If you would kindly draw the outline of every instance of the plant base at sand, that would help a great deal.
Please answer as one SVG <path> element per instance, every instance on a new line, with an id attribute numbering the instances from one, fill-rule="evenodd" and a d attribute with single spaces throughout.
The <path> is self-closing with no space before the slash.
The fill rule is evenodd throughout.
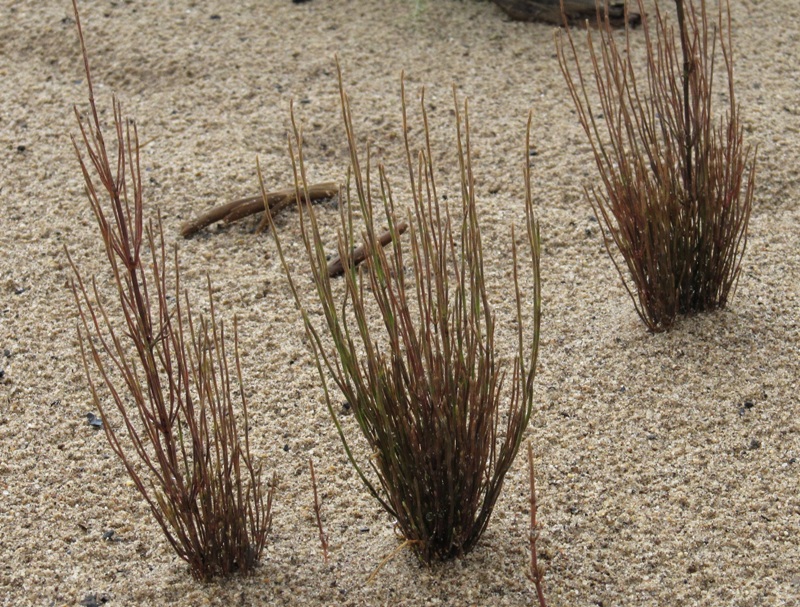
<path id="1" fill-rule="evenodd" d="M 399 533 L 424 562 L 463 555 L 474 547 L 487 525 L 505 476 L 516 455 L 532 411 L 534 373 L 538 348 L 540 299 L 538 227 L 534 218 L 526 164 L 526 194 L 527 238 L 533 266 L 533 336 L 524 336 L 516 243 L 511 248 L 517 308 L 517 353 L 510 365 L 498 359 L 495 338 L 495 318 L 487 294 L 470 151 L 468 114 L 456 105 L 456 155 L 461 178 L 461 200 L 452 209 L 437 193 L 423 102 L 424 148 L 412 156 L 403 92 L 403 127 L 410 191 L 409 208 L 396 206 L 390 182 L 380 165 L 376 184 L 367 151 L 366 168 L 362 169 L 351 120 L 350 103 L 340 84 L 343 120 L 350 149 L 350 173 L 341 208 L 338 253 L 343 261 L 359 244 L 367 254 L 361 267 L 345 266 L 343 280 L 331 280 L 316 216 L 310 206 L 300 205 L 304 242 L 324 320 L 324 329 L 312 321 L 311 306 L 303 303 L 278 241 L 279 252 L 300 308 L 323 382 L 331 377 L 351 407 L 371 455 L 362 461 L 339 421 L 326 384 L 328 406 L 351 462 L 372 495 L 396 521 Z M 299 191 L 305 188 L 301 135 L 295 126 Z M 391 238 L 386 250 L 381 245 L 375 207 L 380 211 Z M 409 226 L 406 236 L 399 235 L 404 221 Z"/>
<path id="2" fill-rule="evenodd" d="M 619 46 L 607 23 L 599 32 L 599 51 L 595 46 L 595 35 L 588 33 L 591 73 L 600 107 L 594 107 L 571 34 L 566 32 L 574 62 L 568 62 L 561 36 L 557 38 L 559 60 L 581 123 L 591 143 L 602 184 L 586 193 L 604 230 L 605 243 L 642 320 L 653 332 L 670 328 L 678 315 L 724 307 L 735 288 L 745 247 L 754 189 L 754 152 L 745 146 L 733 84 L 733 62 L 729 11 L 720 10 L 716 26 L 707 16 L 705 0 L 700 0 L 698 9 L 692 1 L 676 0 L 679 35 L 655 3 L 655 32 L 651 31 L 641 0 L 637 0 L 642 19 L 646 58 L 645 79 L 635 69 L 636 54 L 631 47 L 632 32 L 626 31 L 624 45 Z M 727 80 L 726 114 L 715 118 L 712 110 L 713 84 L 720 71 Z M 717 64 L 716 44 L 721 48 L 724 71 Z M 614 244 L 624 260 L 625 271 L 611 249 Z"/>
<path id="3" fill-rule="evenodd" d="M 206 581 L 216 576 L 252 570 L 259 558 L 271 523 L 272 488 L 265 496 L 260 471 L 250 453 L 246 403 L 242 383 L 235 323 L 234 346 L 235 375 L 229 368 L 224 324 L 216 318 L 209 279 L 210 315 L 206 318 L 194 316 L 180 286 L 177 253 L 170 261 L 160 223 L 144 228 L 142 188 L 136 125 L 123 119 L 119 102 L 113 101 L 116 148 L 107 148 L 96 108 L 83 36 L 76 6 L 75 12 L 89 90 L 90 117 L 86 120 L 76 111 L 83 145 L 73 138 L 88 195 L 104 244 L 119 307 L 110 306 L 95 281 L 85 282 L 70 257 L 75 276 L 72 287 L 79 314 L 79 342 L 94 405 L 102 414 L 106 436 L 176 553 L 188 563 L 193 577 Z M 235 405 L 235 382 L 241 394 L 240 409 Z M 167 270 L 172 262 L 174 277 Z"/>

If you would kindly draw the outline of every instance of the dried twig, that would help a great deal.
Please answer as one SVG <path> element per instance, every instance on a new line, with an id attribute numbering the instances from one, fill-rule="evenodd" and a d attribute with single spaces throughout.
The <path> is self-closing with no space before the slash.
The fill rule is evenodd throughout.
<path id="1" fill-rule="evenodd" d="M 366 243 L 355 248 L 350 255 L 349 267 L 354 267 L 366 260 L 369 254 Z M 328 275 L 333 278 L 344 274 L 344 265 L 339 254 L 328 263 Z M 377 237 L 377 242 L 379 246 L 384 247 L 392 241 L 392 231 L 386 230 Z M 402 221 L 396 227 L 396 232 L 398 236 L 402 235 L 408 228 L 408 222 Z"/>
<path id="2" fill-rule="evenodd" d="M 606 15 L 614 27 L 621 27 L 625 25 L 634 26 L 639 25 L 641 18 L 639 14 L 627 10 L 625 2 L 616 0 L 610 2 L 602 0 L 492 0 L 512 18 L 516 20 L 546 22 L 556 25 L 582 25 L 588 21 L 594 25 L 599 19 L 601 24 Z"/>
<path id="3" fill-rule="evenodd" d="M 383 567 L 403 550 L 409 547 L 413 547 L 421 542 L 418 540 L 406 540 L 393 549 L 391 553 L 384 557 L 375 569 L 371 573 L 368 577 L 365 583 L 368 585 L 374 580 Z"/>
<path id="4" fill-rule="evenodd" d="M 218 221 L 229 223 L 260 212 L 265 210 L 265 199 L 270 211 L 273 216 L 297 201 L 295 188 L 291 187 L 256 196 L 236 200 L 214 208 L 194 219 L 187 221 L 181 226 L 180 233 L 186 239 L 206 227 Z M 336 182 L 326 182 L 309 186 L 308 191 L 309 200 L 314 201 L 332 198 L 338 196 L 339 186 Z M 267 227 L 268 222 L 265 216 L 257 228 L 258 233 Z"/>

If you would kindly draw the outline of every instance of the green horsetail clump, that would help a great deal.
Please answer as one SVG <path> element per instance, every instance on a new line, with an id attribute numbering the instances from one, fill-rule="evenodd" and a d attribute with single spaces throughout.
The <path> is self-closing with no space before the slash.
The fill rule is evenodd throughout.
<path id="1" fill-rule="evenodd" d="M 348 260 L 357 247 L 366 254 L 362 263 L 345 265 L 343 279 L 331 278 L 317 217 L 311 206 L 299 204 L 303 239 L 318 302 L 303 302 L 278 240 L 278 251 L 302 315 L 324 387 L 328 407 L 352 464 L 372 496 L 396 521 L 398 531 L 423 562 L 455 557 L 471 551 L 486 528 L 507 473 L 517 453 L 533 409 L 533 384 L 538 350 L 540 314 L 539 235 L 531 198 L 527 148 L 524 169 L 526 233 L 533 275 L 533 332 L 528 338 L 524 332 L 516 240 L 512 232 L 511 258 L 516 302 L 516 354 L 512 364 L 499 359 L 495 341 L 496 320 L 487 293 L 471 155 L 467 103 L 461 110 L 455 98 L 456 150 L 461 186 L 460 201 L 451 207 L 437 192 L 425 106 L 422 102 L 425 147 L 415 155 L 410 150 L 404 88 L 402 94 L 403 129 L 410 191 L 408 208 L 398 205 L 383 166 L 379 166 L 376 185 L 368 151 L 364 167 L 356 143 L 349 102 L 339 76 L 342 113 L 350 154 L 348 181 L 341 196 L 338 252 L 340 260 Z M 351 407 L 370 454 L 362 458 L 340 422 L 334 404 L 340 402 L 328 387 L 329 377 Z M 290 145 L 299 197 L 307 187 L 300 134 L 293 116 L 294 140 Z M 382 236 L 377 222 L 388 227 Z"/>

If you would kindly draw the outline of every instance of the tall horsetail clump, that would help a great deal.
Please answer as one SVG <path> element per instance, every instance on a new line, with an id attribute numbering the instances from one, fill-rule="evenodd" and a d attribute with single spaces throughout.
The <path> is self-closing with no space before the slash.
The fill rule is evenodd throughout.
<path id="1" fill-rule="evenodd" d="M 229 367 L 229 343 L 223 322 L 217 319 L 208 280 L 210 316 L 193 316 L 188 296 L 181 291 L 178 260 L 167 252 L 160 220 L 145 226 L 137 125 L 123 118 L 120 102 L 113 100 L 114 138 L 107 145 L 95 103 L 87 53 L 77 9 L 73 1 L 89 91 L 90 116 L 86 119 L 75 109 L 81 136 L 72 140 L 85 182 L 86 192 L 102 238 L 115 294 L 104 293 L 95 280 L 85 281 L 70 256 L 74 276 L 72 288 L 79 316 L 78 333 L 81 352 L 94 406 L 101 412 L 105 435 L 177 555 L 188 563 L 192 576 L 203 581 L 237 572 L 246 573 L 254 568 L 262 552 L 270 526 L 273 489 L 264 495 L 260 465 L 256 465 L 250 449 L 246 399 L 244 393 L 235 320 L 233 334 L 234 373 Z"/>
<path id="2" fill-rule="evenodd" d="M 511 365 L 499 359 L 495 342 L 495 318 L 487 293 L 470 147 L 467 103 L 461 112 L 456 98 L 456 148 L 461 187 L 460 203 L 453 208 L 440 197 L 435 180 L 427 118 L 423 102 L 424 148 L 414 156 L 410 147 L 404 89 L 402 95 L 403 130 L 410 192 L 409 208 L 398 205 L 383 166 L 379 166 L 376 185 L 368 151 L 365 165 L 356 145 L 349 100 L 343 89 L 339 75 L 342 114 L 350 153 L 349 181 L 341 196 L 338 255 L 344 261 L 357 246 L 367 253 L 363 265 L 345 265 L 343 280 L 334 281 L 329 275 L 318 219 L 310 206 L 300 205 L 303 240 L 324 323 L 316 324 L 318 305 L 303 302 L 278 241 L 278 250 L 298 304 L 325 389 L 328 407 L 350 460 L 369 492 L 396 521 L 399 533 L 424 563 L 470 552 L 486 528 L 505 477 L 517 453 L 533 409 L 533 385 L 538 349 L 540 312 L 539 237 L 530 191 L 530 175 L 525 155 L 525 207 L 527 244 L 533 273 L 533 332 L 525 336 L 516 242 L 513 236 L 511 249 L 516 303 L 517 352 Z M 362 458 L 337 417 L 336 397 L 328 387 L 329 377 L 350 405 L 370 454 Z M 290 145 L 299 197 L 306 186 L 301 135 L 293 119 L 295 139 Z M 388 228 L 390 246 L 384 250 L 377 230 L 376 206 Z M 408 245 L 401 233 L 407 224 Z"/>
<path id="3" fill-rule="evenodd" d="M 747 229 L 753 201 L 755 173 L 755 152 L 745 142 L 734 90 L 730 11 L 721 4 L 716 24 L 708 18 L 705 0 L 700 0 L 699 10 L 692 1 L 676 0 L 678 34 L 655 3 L 655 33 L 651 29 L 641 1 L 637 0 L 642 19 L 646 64 L 643 77 L 634 67 L 637 55 L 631 47 L 632 32 L 626 27 L 624 43 L 619 46 L 607 21 L 599 31 L 599 50 L 593 33 L 587 33 L 591 69 L 589 79 L 584 76 L 574 40 L 568 30 L 566 34 L 573 61 L 568 61 L 562 34 L 557 35 L 558 58 L 581 124 L 591 145 L 603 185 L 587 190 L 587 196 L 604 228 L 605 244 L 641 319 L 652 332 L 670 329 L 678 315 L 724 307 L 735 289 L 747 240 Z M 712 106 L 714 78 L 719 76 L 717 46 L 721 49 L 727 86 L 726 113 L 716 117 Z M 613 242 L 622 257 L 627 273 L 611 249 Z M 588 80 L 593 81 L 596 95 L 590 99 Z"/>

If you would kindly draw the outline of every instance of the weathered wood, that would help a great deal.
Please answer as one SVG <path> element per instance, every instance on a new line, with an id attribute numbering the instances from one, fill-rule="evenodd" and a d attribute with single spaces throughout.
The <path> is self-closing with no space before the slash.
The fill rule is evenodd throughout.
<path id="1" fill-rule="evenodd" d="M 216 207 L 194 219 L 186 222 L 181 227 L 180 232 L 183 237 L 187 238 L 209 225 L 218 221 L 229 223 L 265 210 L 265 202 L 263 196 L 259 195 L 236 200 Z M 286 207 L 297 202 L 295 187 L 266 193 L 266 202 L 273 216 Z M 339 187 L 338 183 L 332 182 L 309 185 L 308 194 L 311 201 L 332 198 L 338 195 Z M 261 231 L 268 225 L 266 216 L 258 226 L 257 231 Z"/>
<path id="2" fill-rule="evenodd" d="M 365 260 L 368 254 L 367 247 L 362 245 L 353 250 L 350 256 L 348 267 L 352 267 L 356 266 Z M 329 277 L 336 277 L 344 274 L 344 264 L 338 255 L 330 261 L 327 268 Z M 382 233 L 377 239 L 380 246 L 384 247 L 391 242 L 392 238 L 391 232 L 387 230 Z M 408 228 L 408 223 L 404 221 L 395 226 L 398 237 L 404 233 Z"/>
<path id="3" fill-rule="evenodd" d="M 596 24 L 598 12 L 596 0 L 551 0 L 492 0 L 504 11 L 515 20 L 526 21 L 537 21 L 563 25 L 565 16 L 568 24 L 579 24 L 587 20 Z M 625 26 L 625 19 L 624 2 L 609 2 L 608 13 L 610 24 L 615 27 Z M 640 14 L 630 11 L 628 15 L 628 25 L 635 26 L 641 22 Z M 604 16 L 604 1 L 600 0 L 600 15 Z"/>

